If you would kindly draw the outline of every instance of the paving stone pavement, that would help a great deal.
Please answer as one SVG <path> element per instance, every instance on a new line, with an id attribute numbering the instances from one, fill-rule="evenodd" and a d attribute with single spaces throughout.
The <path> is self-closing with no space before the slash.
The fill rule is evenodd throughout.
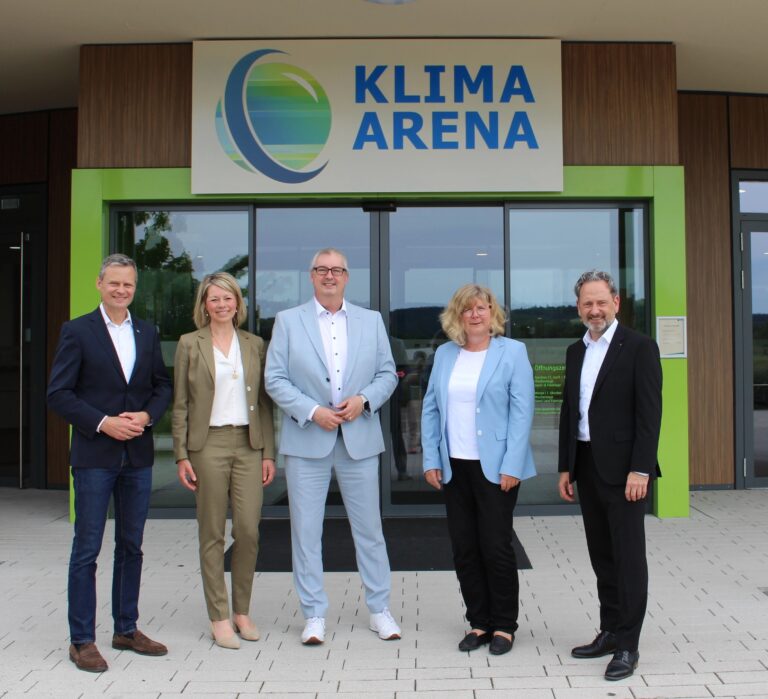
<path id="1" fill-rule="evenodd" d="M 532 562 L 532 570 L 521 571 L 520 627 L 512 653 L 501 657 L 489 656 L 485 648 L 468 655 L 455 648 L 466 627 L 457 583 L 453 572 L 393 572 L 392 612 L 404 628 L 402 641 L 382 642 L 370 631 L 358 574 L 334 573 L 325 576 L 331 601 L 326 644 L 303 648 L 298 639 L 303 624 L 289 573 L 261 573 L 255 579 L 252 612 L 262 631 L 262 639 L 233 651 L 214 647 L 208 632 L 197 559 L 196 523 L 192 520 L 150 520 L 146 527 L 140 629 L 170 646 L 167 657 L 149 658 L 110 649 L 111 522 L 99 562 L 97 642 L 111 669 L 98 676 L 78 671 L 67 658 L 66 571 L 71 538 L 66 492 L 0 489 L 0 697 L 112 697 L 151 698 L 226 697 L 407 699 L 411 697 L 445 699 L 602 699 L 768 697 L 768 491 L 709 491 L 692 493 L 690 519 L 647 519 L 650 595 L 636 675 L 613 684 L 601 678 L 607 659 L 576 661 L 570 657 L 570 647 L 591 640 L 598 625 L 594 578 L 588 560 L 580 517 L 565 516 L 517 518 L 516 531 Z"/>

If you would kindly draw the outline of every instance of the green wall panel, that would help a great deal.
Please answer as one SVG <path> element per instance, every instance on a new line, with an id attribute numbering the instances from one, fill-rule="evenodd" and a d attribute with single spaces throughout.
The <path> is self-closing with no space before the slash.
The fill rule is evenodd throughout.
<path id="1" fill-rule="evenodd" d="M 304 195 L 253 195 L 209 196 L 193 195 L 190 190 L 191 171 L 187 168 L 74 170 L 72 185 L 72 243 L 71 314 L 75 316 L 92 310 L 98 301 L 94 278 L 101 260 L 108 252 L 108 213 L 110 204 L 122 202 L 256 202 L 261 201 L 295 203 L 372 200 L 423 201 L 476 200 L 613 200 L 620 199 L 647 200 L 650 204 L 651 247 L 650 257 L 654 329 L 656 315 L 686 315 L 684 195 L 683 168 L 675 166 L 581 166 L 564 168 L 564 191 L 555 193 L 445 193 L 345 195 L 341 194 Z M 654 491 L 654 510 L 659 517 L 686 517 L 689 512 L 687 359 L 664 359 L 663 415 L 659 459 L 663 474 Z"/>

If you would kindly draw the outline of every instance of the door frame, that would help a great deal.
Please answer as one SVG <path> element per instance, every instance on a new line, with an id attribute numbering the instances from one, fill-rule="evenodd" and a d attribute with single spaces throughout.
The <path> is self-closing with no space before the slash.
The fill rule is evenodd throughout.
<path id="1" fill-rule="evenodd" d="M 753 232 L 768 231 L 768 213 L 741 213 L 739 204 L 740 198 L 739 188 L 741 180 L 768 181 L 768 171 L 744 170 L 733 170 L 731 176 L 732 218 L 732 243 L 734 306 L 734 363 L 735 473 L 734 484 L 736 489 L 768 488 L 768 477 L 755 477 L 754 472 L 754 447 L 753 396 L 751 388 L 753 380 L 753 345 L 751 337 L 752 318 L 751 269 L 751 240 L 749 234 Z"/>

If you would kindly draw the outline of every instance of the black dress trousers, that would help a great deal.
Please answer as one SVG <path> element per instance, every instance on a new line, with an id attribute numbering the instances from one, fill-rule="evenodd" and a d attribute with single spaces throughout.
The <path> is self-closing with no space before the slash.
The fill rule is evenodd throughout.
<path id="1" fill-rule="evenodd" d="M 466 617 L 472 628 L 513 633 L 519 628 L 517 622 L 519 607 L 519 583 L 516 557 L 512 542 L 514 508 L 518 497 L 519 485 L 505 493 L 500 487 L 485 478 L 479 461 L 457 459 L 451 458 L 452 478 L 444 487 L 448 525 L 452 544 L 454 563 L 466 609 Z"/>
<path id="2" fill-rule="evenodd" d="M 600 606 L 601 630 L 616 634 L 618 650 L 637 651 L 641 629 L 646 611 L 648 591 L 648 574 L 644 522 L 650 490 L 650 485 L 645 499 L 633 502 L 628 501 L 625 496 L 625 485 L 606 484 L 597 473 L 589 443 L 579 442 L 576 457 L 576 480 L 590 559 L 597 579 L 597 589 Z"/>

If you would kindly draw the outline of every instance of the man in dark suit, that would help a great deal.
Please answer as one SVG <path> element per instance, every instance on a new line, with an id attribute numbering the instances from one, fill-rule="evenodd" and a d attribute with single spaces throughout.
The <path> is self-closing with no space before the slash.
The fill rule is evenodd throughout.
<path id="1" fill-rule="evenodd" d="M 99 309 L 63 324 L 52 368 L 48 392 L 48 406 L 72 424 L 71 457 L 75 513 L 74 536 L 69 568 L 68 588 L 70 637 L 69 657 L 81 671 L 104 672 L 108 666 L 95 645 L 96 590 L 95 585 L 96 562 L 101 548 L 110 497 L 114 496 L 115 542 L 112 599 L 114 625 L 113 648 L 148 655 L 166 655 L 167 647 L 146 637 L 136 626 L 142 562 L 142 537 L 150 499 L 154 450 L 151 426 L 161 417 L 171 400 L 172 387 L 162 359 L 158 334 L 153 326 L 130 315 L 128 308 L 135 294 L 137 275 L 135 262 L 124 255 L 111 255 L 104 260 L 96 284 L 102 299 Z"/>
<path id="2" fill-rule="evenodd" d="M 559 493 L 564 500 L 574 502 L 573 482 L 577 483 L 590 559 L 595 572 L 600 606 L 600 632 L 592 643 L 572 649 L 573 658 L 594 658 L 612 654 L 604 678 L 615 681 L 632 675 L 639 659 L 639 638 L 647 603 L 648 575 L 645 545 L 644 519 L 652 480 L 660 474 L 657 455 L 660 428 L 662 375 L 658 347 L 652 339 L 620 325 L 616 319 L 620 301 L 615 283 L 609 274 L 595 270 L 582 274 L 575 286 L 578 314 L 588 330 L 583 337 L 567 349 L 564 395 L 560 419 L 559 446 Z"/>

